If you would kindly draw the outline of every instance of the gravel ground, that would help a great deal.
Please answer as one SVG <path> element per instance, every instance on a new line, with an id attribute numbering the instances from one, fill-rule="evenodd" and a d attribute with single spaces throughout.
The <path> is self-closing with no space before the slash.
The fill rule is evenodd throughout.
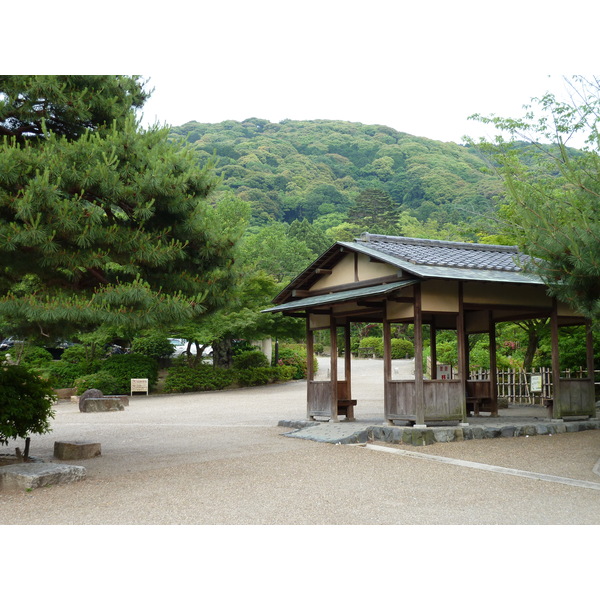
<path id="1" fill-rule="evenodd" d="M 278 421 L 305 418 L 305 381 L 259 388 L 172 396 L 134 397 L 124 412 L 80 413 L 76 404 L 59 403 L 52 433 L 32 439 L 32 455 L 52 461 L 54 441 L 100 441 L 103 455 L 84 461 L 68 461 L 86 467 L 88 476 L 81 482 L 0 494 L 0 531 L 3 535 L 4 592 L 22 593 L 33 571 L 46 592 L 71 598 L 93 585 L 93 594 L 155 598 L 210 590 L 226 597 L 238 597 L 254 590 L 267 598 L 372 594 L 382 584 L 397 585 L 405 593 L 423 593 L 435 567 L 436 579 L 462 594 L 476 585 L 494 599 L 518 588 L 521 597 L 539 596 L 542 573 L 552 578 L 550 598 L 589 594 L 596 566 L 589 528 L 460 527 L 464 525 L 596 525 L 600 524 L 600 491 L 376 451 L 364 446 L 335 445 L 285 437 Z M 599 482 L 600 430 L 581 433 L 446 443 L 417 449 L 421 453 L 594 482 Z M 367 423 L 382 422 L 382 361 L 363 360 L 353 366 L 354 397 L 358 398 L 357 418 Z M 554 577 L 547 564 L 561 548 L 561 577 Z M 96 527 L 112 525 L 169 525 L 178 527 Z M 518 409 L 524 418 L 540 409 Z M 503 584 L 491 589 L 490 574 Z M 234 527 L 192 527 L 209 525 L 238 525 Z M 376 525 L 380 527 L 347 527 L 343 525 Z M 397 368 L 411 371 L 408 361 Z M 569 571 L 589 575 L 572 578 Z M 16 530 L 9 525 L 32 526 Z M 49 530 L 41 525 L 63 526 Z M 296 525 L 321 527 L 279 527 Z"/>
<path id="2" fill-rule="evenodd" d="M 52 433 L 32 439 L 32 455 L 52 461 L 54 441 L 90 441 L 102 443 L 102 457 L 69 463 L 85 466 L 88 474 L 84 481 L 23 492 L 4 493 L 0 497 L 0 524 L 120 525 L 127 524 L 329 525 L 600 524 L 600 491 L 482 471 L 372 451 L 362 446 L 332 445 L 282 437 L 287 430 L 277 426 L 279 419 L 302 419 L 305 415 L 305 382 L 293 382 L 260 388 L 171 396 L 134 397 L 124 412 L 80 413 L 75 403 L 59 403 Z M 446 443 L 420 448 L 419 452 L 600 483 L 594 470 L 600 458 L 600 430 L 570 434 Z M 382 421 L 379 382 L 380 361 L 358 361 L 354 371 L 355 396 L 359 399 L 357 418 L 367 422 Z"/>

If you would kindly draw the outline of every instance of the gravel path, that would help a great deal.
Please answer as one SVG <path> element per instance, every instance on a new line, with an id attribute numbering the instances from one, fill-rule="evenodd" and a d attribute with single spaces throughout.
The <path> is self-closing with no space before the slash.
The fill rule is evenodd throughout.
<path id="1" fill-rule="evenodd" d="M 600 492 L 549 481 L 540 481 L 376 451 L 360 446 L 331 445 L 284 437 L 287 430 L 277 426 L 279 420 L 305 418 L 305 381 L 259 388 L 172 396 L 134 397 L 124 412 L 80 413 L 76 404 L 59 403 L 52 433 L 32 439 L 32 455 L 52 461 L 54 441 L 94 441 L 102 444 L 102 457 L 68 464 L 79 464 L 87 468 L 88 478 L 77 483 L 0 495 L 0 524 L 54 524 L 107 525 L 138 524 L 320 525 L 553 524 L 600 524 Z M 437 444 L 417 450 L 423 453 L 599 483 L 597 464 L 600 457 L 600 430 L 579 433 Z M 382 361 L 356 361 L 353 372 L 354 395 L 358 398 L 357 419 L 382 420 Z"/>

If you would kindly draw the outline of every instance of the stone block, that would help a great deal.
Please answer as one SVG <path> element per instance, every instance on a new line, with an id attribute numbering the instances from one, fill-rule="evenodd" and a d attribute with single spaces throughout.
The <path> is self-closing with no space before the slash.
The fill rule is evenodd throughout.
<path id="1" fill-rule="evenodd" d="M 54 447 L 54 457 L 60 460 L 77 460 L 93 458 L 101 455 L 101 444 L 98 443 L 79 441 L 73 442 L 55 442 Z"/>
<path id="2" fill-rule="evenodd" d="M 123 400 L 119 397 L 104 397 L 100 398 L 88 398 L 81 400 L 80 398 L 79 406 L 80 412 L 96 412 L 119 411 L 124 410 L 125 404 Z"/>
<path id="3" fill-rule="evenodd" d="M 5 491 L 15 491 L 33 489 L 49 485 L 75 482 L 84 479 L 86 475 L 86 470 L 84 467 L 71 465 L 63 465 L 51 463 L 20 463 L 12 465 L 0 467 L 0 490 Z"/>

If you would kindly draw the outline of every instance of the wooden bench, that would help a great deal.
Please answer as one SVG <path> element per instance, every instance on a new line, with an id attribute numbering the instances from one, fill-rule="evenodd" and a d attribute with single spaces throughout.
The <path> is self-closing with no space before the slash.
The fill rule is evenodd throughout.
<path id="1" fill-rule="evenodd" d="M 491 385 L 489 380 L 473 380 L 467 382 L 467 389 L 466 406 L 467 414 L 473 411 L 473 416 L 479 416 L 480 411 L 490 412 L 493 417 L 498 417 L 498 404 L 497 400 L 491 396 Z"/>
<path id="2" fill-rule="evenodd" d="M 357 404 L 357 400 L 346 399 L 342 400 L 338 400 L 338 416 L 345 416 L 349 420 L 354 420 L 354 408 Z"/>

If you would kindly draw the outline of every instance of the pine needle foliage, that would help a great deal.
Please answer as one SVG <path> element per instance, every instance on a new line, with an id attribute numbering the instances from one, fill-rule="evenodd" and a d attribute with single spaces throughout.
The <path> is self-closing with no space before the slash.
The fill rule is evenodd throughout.
<path id="1" fill-rule="evenodd" d="M 244 210 L 218 204 L 210 197 L 218 183 L 209 162 L 202 168 L 186 143 L 168 141 L 168 129 L 155 126 L 144 131 L 136 120 L 135 112 L 149 95 L 139 77 L 105 76 L 1 76 L 0 81 L 0 317 L 24 330 L 65 333 L 68 329 L 91 330 L 100 324 L 137 329 L 182 322 L 225 302 L 223 290 L 228 288 L 235 244 L 243 230 Z"/>

